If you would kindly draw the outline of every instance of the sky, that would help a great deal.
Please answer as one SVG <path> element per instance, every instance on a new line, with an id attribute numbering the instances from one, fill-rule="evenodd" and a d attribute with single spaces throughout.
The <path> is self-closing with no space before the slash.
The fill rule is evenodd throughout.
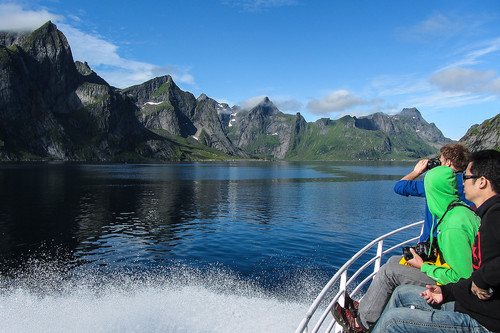
<path id="1" fill-rule="evenodd" d="M 435 123 L 446 137 L 457 140 L 473 125 L 500 114 L 500 0 L 441 0 L 402 1 L 302 0 L 166 0 L 162 1 L 66 0 L 0 0 L 0 30 L 32 31 L 50 20 L 67 36 L 75 60 L 84 61 L 111 85 L 122 89 L 164 75 L 171 75 L 178 86 L 197 97 L 203 93 L 219 102 L 250 108 L 267 96 L 282 112 L 292 114 L 299 112 L 309 123 L 321 118 L 337 119 L 345 115 L 362 116 L 378 112 L 395 115 L 404 108 L 417 107 L 426 121 Z"/>

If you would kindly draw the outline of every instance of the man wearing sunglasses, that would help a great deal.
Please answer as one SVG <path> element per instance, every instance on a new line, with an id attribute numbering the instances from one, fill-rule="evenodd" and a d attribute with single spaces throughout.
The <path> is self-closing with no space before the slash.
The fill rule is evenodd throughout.
<path id="1" fill-rule="evenodd" d="M 472 259 L 474 271 L 469 279 L 461 279 L 457 282 L 440 286 L 434 285 L 428 285 L 424 291 L 422 287 L 407 285 L 401 286 L 396 289 L 373 332 L 452 332 L 463 331 L 486 332 L 492 331 L 500 333 L 500 152 L 495 150 L 486 150 L 472 154 L 467 168 L 463 176 L 466 197 L 473 202 L 477 207 L 476 213 L 481 217 L 481 223 L 474 241 Z"/>
<path id="2" fill-rule="evenodd" d="M 443 146 L 440 150 L 441 155 L 439 159 L 440 164 L 452 168 L 457 174 L 457 181 L 460 200 L 471 206 L 472 202 L 468 201 L 465 197 L 462 179 L 459 173 L 464 171 L 469 161 L 469 152 L 467 148 L 460 144 L 453 143 Z M 424 180 L 415 180 L 424 173 L 429 170 L 429 159 L 423 159 L 416 164 L 413 171 L 406 175 L 399 181 L 395 184 L 394 191 L 398 194 L 406 196 L 410 196 L 425 197 Z M 430 230 L 437 231 L 433 217 L 429 210 L 426 201 L 425 208 L 424 223 L 420 237 L 419 242 L 424 242 L 430 239 Z M 438 234 L 433 235 L 434 239 Z"/>

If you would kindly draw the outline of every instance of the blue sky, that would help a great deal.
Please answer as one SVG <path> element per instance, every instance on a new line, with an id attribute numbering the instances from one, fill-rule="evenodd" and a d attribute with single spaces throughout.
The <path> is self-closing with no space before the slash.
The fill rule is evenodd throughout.
<path id="1" fill-rule="evenodd" d="M 325 117 L 336 119 L 344 115 L 362 116 L 376 112 L 394 114 L 406 107 L 417 107 L 428 122 L 434 122 L 446 137 L 460 139 L 470 127 L 500 113 L 500 0 L 465 1 L 415 1 L 221 0 L 117 1 L 107 0 L 66 1 L 60 0 L 0 1 L 0 30 L 31 30 L 51 19 L 68 38 L 75 60 L 85 61 L 110 84 L 122 88 L 141 83 L 158 76 L 170 74 L 179 87 L 198 96 L 203 93 L 218 101 L 234 105 L 251 106 L 267 95 L 282 112 L 293 114 L 299 112 L 310 122 Z"/>

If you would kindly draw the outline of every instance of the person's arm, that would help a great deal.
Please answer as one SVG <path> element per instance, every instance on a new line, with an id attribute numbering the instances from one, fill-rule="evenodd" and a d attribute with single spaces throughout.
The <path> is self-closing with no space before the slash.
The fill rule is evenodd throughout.
<path id="1" fill-rule="evenodd" d="M 483 231 L 484 235 L 481 239 L 482 251 L 492 252 L 498 254 L 495 256 L 490 256 L 486 261 L 482 262 L 479 268 L 473 272 L 472 277 L 473 282 L 478 289 L 487 290 L 490 288 L 500 288 L 500 256 L 498 255 L 500 252 L 499 248 L 500 240 L 500 228 L 498 228 L 497 223 L 500 219 L 500 208 L 494 207 L 488 213 L 487 221 L 485 222 Z M 488 247 L 486 243 L 490 243 Z"/>
<path id="2" fill-rule="evenodd" d="M 415 166 L 413 171 L 405 176 L 399 181 L 395 184 L 394 189 L 395 193 L 406 196 L 414 196 L 425 197 L 425 193 L 424 184 L 423 180 L 414 180 L 426 171 L 427 165 L 428 160 L 420 160 Z"/>
<path id="3" fill-rule="evenodd" d="M 426 171 L 428 162 L 428 159 L 425 159 L 421 160 L 415 165 L 414 170 L 402 178 L 401 180 L 414 180 Z"/>
<path id="4" fill-rule="evenodd" d="M 481 265 L 478 270 L 475 271 L 472 275 L 472 279 L 476 286 L 481 289 L 486 290 L 493 287 L 496 288 L 500 287 L 500 256 L 495 258 L 491 259 Z"/>

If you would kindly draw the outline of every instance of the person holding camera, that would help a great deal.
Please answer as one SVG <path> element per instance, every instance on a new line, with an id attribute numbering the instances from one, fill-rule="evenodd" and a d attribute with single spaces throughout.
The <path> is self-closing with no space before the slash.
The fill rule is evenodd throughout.
<path id="1" fill-rule="evenodd" d="M 429 252 L 436 251 L 437 259 L 433 262 L 426 262 L 416 253 L 415 249 L 409 248 L 413 258 L 408 260 L 405 264 L 400 264 L 401 256 L 391 257 L 380 269 L 360 302 L 356 303 L 346 294 L 346 308 L 341 307 L 337 302 L 332 310 L 333 315 L 346 332 L 359 332 L 366 331 L 372 327 L 380 317 L 392 293 L 399 285 L 410 284 L 423 287 L 427 285 L 436 283 L 445 284 L 457 281 L 461 278 L 468 278 L 473 271 L 472 260 L 472 245 L 479 226 L 480 219 L 467 205 L 460 201 L 457 188 L 457 179 L 453 169 L 446 166 L 438 166 L 429 171 L 424 179 L 424 183 L 429 210 L 436 219 L 437 242 L 433 241 L 433 230 L 430 231 L 430 247 Z"/>
<path id="2" fill-rule="evenodd" d="M 453 169 L 457 174 L 457 183 L 460 199 L 470 206 L 474 204 L 465 198 L 463 183 L 460 173 L 464 171 L 468 164 L 469 152 L 467 148 L 461 144 L 451 143 L 444 146 L 440 149 L 440 158 L 428 159 L 420 160 L 415 166 L 413 171 L 406 175 L 399 181 L 395 184 L 394 189 L 395 193 L 406 196 L 410 196 L 425 197 L 425 189 L 423 180 L 415 180 L 422 174 L 435 167 L 441 165 L 447 166 Z M 429 210 L 426 201 L 425 206 L 424 222 L 419 242 L 424 242 L 429 240 L 430 236 L 430 231 L 436 223 Z"/>
<path id="3" fill-rule="evenodd" d="M 467 331 L 480 332 L 500 332 L 500 172 L 500 152 L 495 150 L 485 150 L 471 154 L 471 160 L 466 171 L 463 175 L 466 197 L 477 206 L 476 212 L 481 218 L 481 223 L 473 245 L 472 263 L 474 270 L 470 277 L 466 279 L 461 279 L 457 282 L 443 285 L 428 285 L 424 288 L 410 285 L 401 286 L 396 289 L 373 332 L 463 332 Z"/>

